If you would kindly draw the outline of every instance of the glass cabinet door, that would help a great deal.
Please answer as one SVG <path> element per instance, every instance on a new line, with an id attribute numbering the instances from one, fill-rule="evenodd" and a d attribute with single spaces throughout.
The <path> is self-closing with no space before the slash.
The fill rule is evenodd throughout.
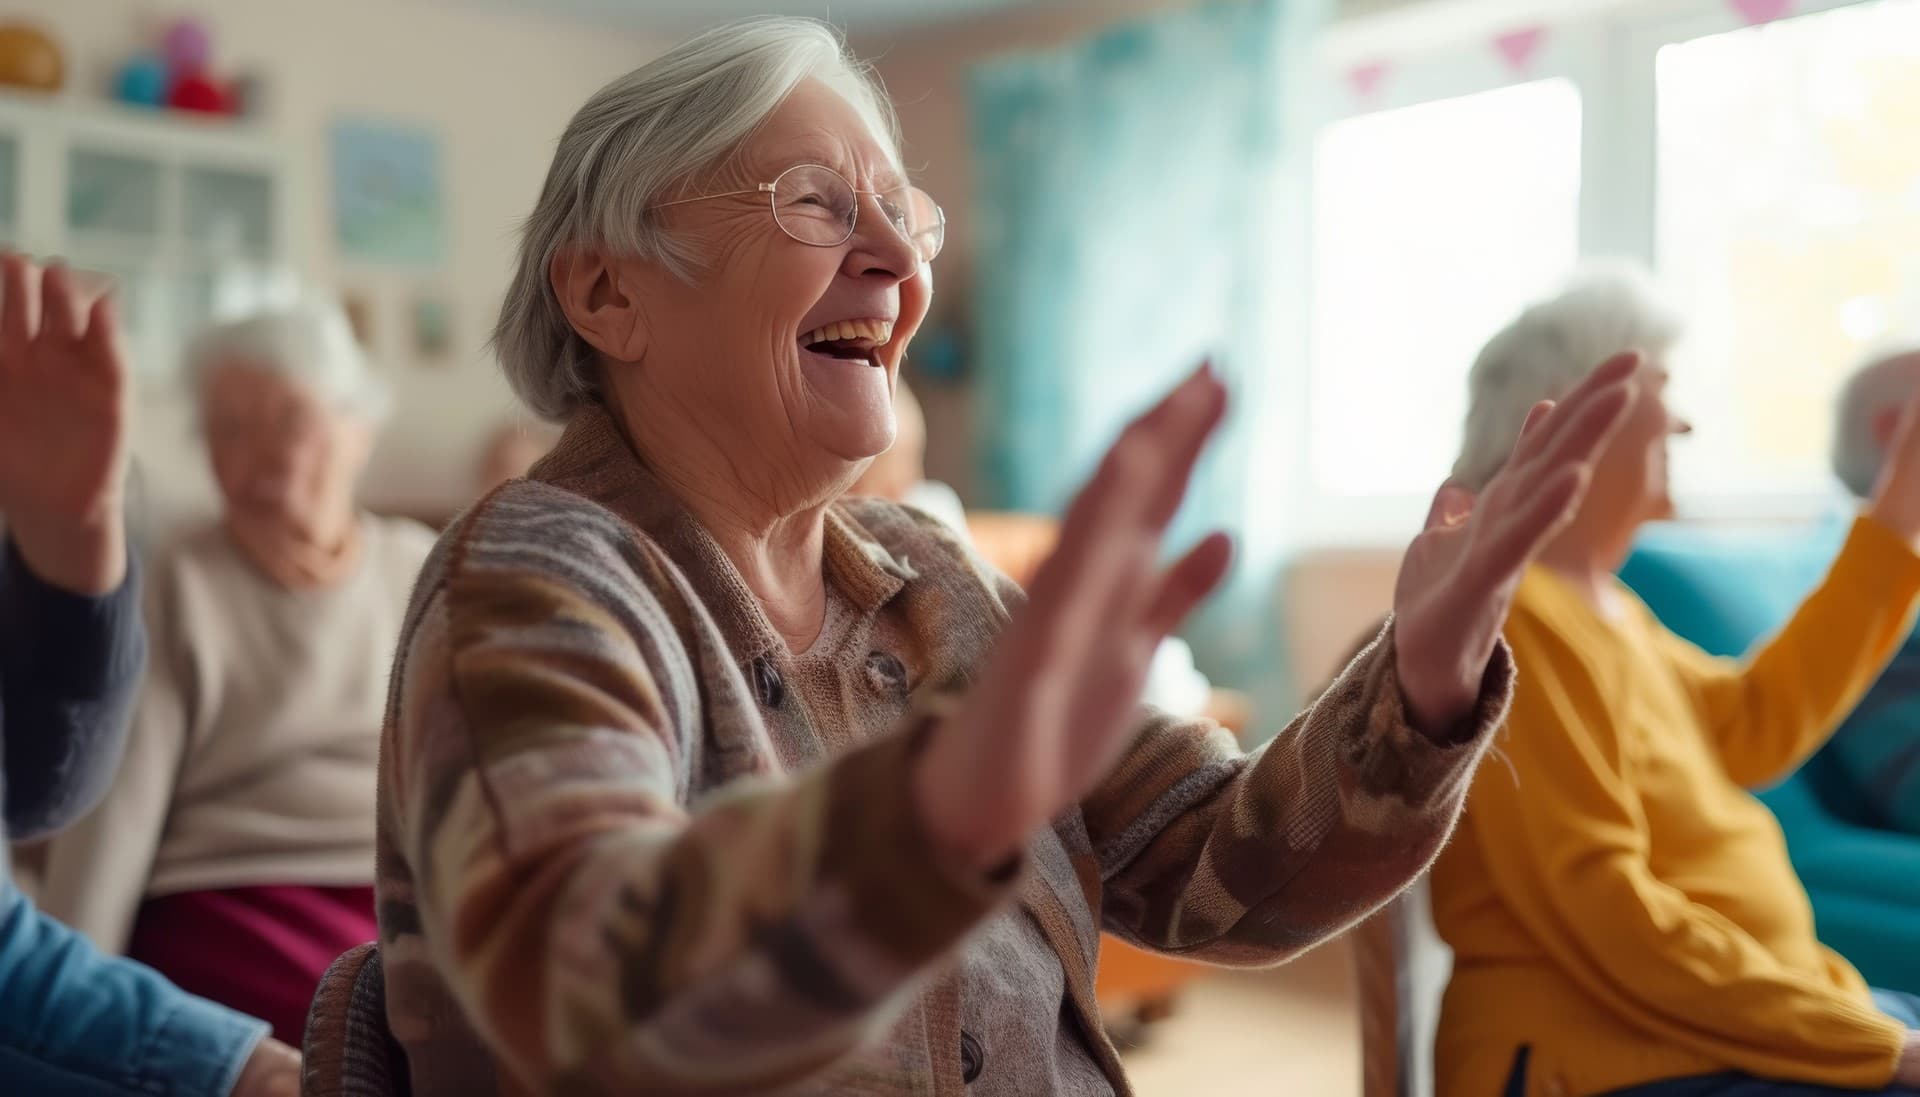
<path id="1" fill-rule="evenodd" d="M 202 261 L 243 260 L 264 261 L 274 253 L 274 180 L 268 173 L 251 169 L 194 165 L 186 169 L 183 181 L 184 211 L 184 241 L 188 254 Z"/>
<path id="2" fill-rule="evenodd" d="M 121 249 L 158 244 L 161 232 L 161 198 L 162 166 L 153 159 L 130 153 L 78 147 L 69 151 L 66 220 L 70 237 L 78 243 Z"/>

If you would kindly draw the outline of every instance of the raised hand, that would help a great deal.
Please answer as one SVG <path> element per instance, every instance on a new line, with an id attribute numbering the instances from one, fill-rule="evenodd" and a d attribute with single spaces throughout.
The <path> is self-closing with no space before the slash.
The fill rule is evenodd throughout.
<path id="1" fill-rule="evenodd" d="M 1905 407 L 1887 449 L 1868 513 L 1892 530 L 1920 548 L 1920 388 L 1916 390 Z"/>
<path id="2" fill-rule="evenodd" d="M 1604 362 L 1559 403 L 1541 402 L 1529 415 L 1509 461 L 1475 499 L 1454 486 L 1442 487 L 1424 531 L 1414 539 L 1404 558 L 1395 590 L 1396 668 L 1408 714 L 1418 728 L 1432 735 L 1447 735 L 1473 712 L 1487 666 L 1522 574 L 1537 554 L 1576 515 L 1591 479 L 1592 466 L 1629 407 L 1640 356 L 1629 351 Z"/>
<path id="3" fill-rule="evenodd" d="M 1025 845 L 1031 834 L 1091 790 L 1125 751 L 1153 652 L 1159 644 L 1219 582 L 1231 557 L 1226 537 L 1212 534 L 1168 569 L 1158 563 L 1162 538 L 1185 493 L 1194 464 L 1225 410 L 1225 389 L 1205 367 L 1124 432 L 1066 514 L 1058 547 L 1038 573 L 1024 605 L 1003 633 L 991 662 L 951 718 L 939 725 L 920 758 L 913 778 L 924 820 L 938 841 L 978 868 L 999 864 Z"/>
<path id="4" fill-rule="evenodd" d="M 17 254 L 0 255 L 0 512 L 29 567 L 45 581 L 80 594 L 100 594 L 117 587 L 125 567 L 125 536 L 121 511 L 127 427 L 124 399 L 127 372 L 109 298 L 102 296 L 83 317 L 67 270 L 55 264 L 42 271 Z"/>

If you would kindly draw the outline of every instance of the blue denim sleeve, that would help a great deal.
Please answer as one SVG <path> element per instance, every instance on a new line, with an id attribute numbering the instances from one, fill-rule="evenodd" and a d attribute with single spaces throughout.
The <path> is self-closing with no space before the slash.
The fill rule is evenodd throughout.
<path id="1" fill-rule="evenodd" d="M 100 953 L 82 936 L 40 912 L 13 884 L 0 855 L 0 1092 L 57 1097 L 227 1097 L 257 1042 L 268 1032 L 266 1024 L 185 992 L 141 964 Z"/>
<path id="2" fill-rule="evenodd" d="M 9 537 L 0 556 L 0 729 L 0 750 L 4 751 L 4 786 L 0 788 L 9 838 L 17 842 L 62 828 L 87 812 L 105 792 L 121 758 L 127 734 L 127 718 L 139 686 L 146 650 L 140 600 L 140 577 L 138 555 L 129 550 L 126 578 L 116 591 L 97 597 L 79 596 L 45 584 L 27 566 Z"/>

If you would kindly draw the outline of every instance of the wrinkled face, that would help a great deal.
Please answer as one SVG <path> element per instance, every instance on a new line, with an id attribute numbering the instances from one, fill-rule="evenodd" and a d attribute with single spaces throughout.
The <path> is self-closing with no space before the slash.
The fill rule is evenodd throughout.
<path id="1" fill-rule="evenodd" d="M 332 410 L 301 384 L 260 365 L 237 360 L 212 366 L 203 389 L 203 421 L 213 468 L 228 516 L 233 518 L 289 522 L 302 527 L 312 526 L 337 508 L 351 507 L 354 483 L 370 449 L 371 433 L 365 426 Z"/>
<path id="2" fill-rule="evenodd" d="M 616 262 L 617 279 L 635 285 L 639 350 L 628 360 L 609 363 L 610 379 L 630 412 L 646 418 L 649 447 L 671 447 L 695 431 L 708 447 L 718 447 L 738 478 L 778 491 L 838 478 L 843 487 L 863 462 L 885 451 L 893 440 L 892 386 L 908 342 L 928 312 L 932 278 L 909 241 L 885 216 L 872 193 L 860 193 L 853 236 L 835 247 L 812 246 L 792 238 L 777 225 L 766 193 L 751 192 L 798 163 L 830 167 L 861 192 L 894 192 L 906 182 L 891 148 L 842 95 L 813 79 L 799 86 L 742 147 L 736 167 L 689 187 L 688 197 L 746 189 L 749 193 L 670 206 L 661 211 L 667 231 L 691 245 L 701 264 L 690 283 L 637 259 Z"/>
<path id="3" fill-rule="evenodd" d="M 1668 447 L 1671 436 L 1689 432 L 1692 426 L 1669 410 L 1666 399 L 1668 371 L 1663 361 L 1654 359 L 1640 367 L 1634 401 L 1598 463 L 1586 507 L 1597 508 L 1636 528 L 1640 523 L 1672 517 L 1674 511 L 1669 474 Z"/>

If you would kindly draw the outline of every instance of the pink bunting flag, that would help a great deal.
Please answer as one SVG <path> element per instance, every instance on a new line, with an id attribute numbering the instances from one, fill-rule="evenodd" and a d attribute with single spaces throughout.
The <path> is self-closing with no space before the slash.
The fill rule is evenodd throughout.
<path id="1" fill-rule="evenodd" d="M 1373 62 L 1353 67 L 1348 74 L 1349 83 L 1356 97 L 1364 101 L 1370 101 L 1375 98 L 1388 69 L 1387 63 L 1382 62 Z"/>
<path id="2" fill-rule="evenodd" d="M 1545 36 L 1545 28 L 1536 26 L 1517 30 L 1500 35 L 1494 39 L 1495 46 L 1512 72 L 1521 75 L 1526 73 Z"/>
<path id="3" fill-rule="evenodd" d="M 1784 18 L 1792 12 L 1794 0 L 1728 0 L 1732 8 L 1748 25 L 1758 25 Z"/>

